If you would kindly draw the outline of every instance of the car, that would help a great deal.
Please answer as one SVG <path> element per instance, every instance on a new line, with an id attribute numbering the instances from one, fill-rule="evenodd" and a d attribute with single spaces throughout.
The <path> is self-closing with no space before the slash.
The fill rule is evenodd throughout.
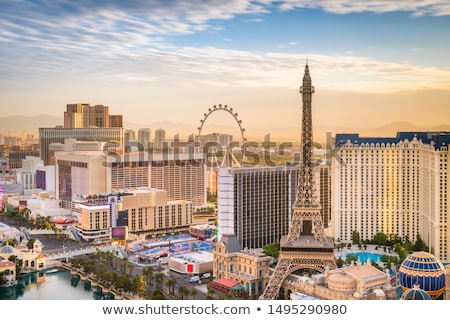
<path id="1" fill-rule="evenodd" d="M 193 276 L 189 279 L 189 283 L 192 283 L 197 282 L 201 279 L 200 278 L 199 276 Z"/>
<path id="2" fill-rule="evenodd" d="M 207 279 L 211 277 L 211 274 L 209 273 L 205 273 L 202 275 L 202 279 Z"/>

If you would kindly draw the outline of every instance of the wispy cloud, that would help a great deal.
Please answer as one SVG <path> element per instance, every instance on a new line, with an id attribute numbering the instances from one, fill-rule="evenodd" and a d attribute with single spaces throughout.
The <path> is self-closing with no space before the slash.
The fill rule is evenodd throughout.
<path id="1" fill-rule="evenodd" d="M 450 4 L 446 1 L 429 0 L 415 1 L 310 0 L 256 1 L 247 0 L 179 1 L 110 1 L 106 4 L 84 0 L 75 2 L 71 1 L 58 0 L 37 4 L 26 1 L 13 1 L 0 5 L 0 42 L 9 44 L 2 46 L 0 57 L 0 70 L 3 78 L 21 75 L 42 77 L 50 73 L 87 76 L 103 81 L 156 82 L 166 79 L 220 86 L 275 86 L 290 87 L 297 84 L 301 76 L 304 59 L 308 56 L 322 86 L 326 88 L 372 92 L 427 88 L 450 89 L 450 70 L 419 66 L 406 63 L 384 62 L 368 57 L 318 55 L 313 53 L 291 54 L 272 52 L 258 53 L 241 50 L 227 50 L 215 47 L 177 46 L 167 40 L 169 36 L 191 34 L 221 28 L 214 23 L 242 15 L 254 21 L 275 8 L 287 10 L 298 8 L 318 8 L 335 13 L 409 11 L 417 15 L 424 14 L 437 15 L 450 14 Z M 298 42 L 292 41 L 287 46 L 295 46 Z M 222 38 L 225 42 L 232 38 Z"/>
<path id="2" fill-rule="evenodd" d="M 319 8 L 332 13 L 345 14 L 359 12 L 370 12 L 381 13 L 401 11 L 410 12 L 416 16 L 426 15 L 441 16 L 450 14 L 450 2 L 446 0 L 403 0 L 399 1 L 385 0 L 283 0 L 279 2 L 280 6 L 283 10 L 291 10 L 297 8 Z"/>

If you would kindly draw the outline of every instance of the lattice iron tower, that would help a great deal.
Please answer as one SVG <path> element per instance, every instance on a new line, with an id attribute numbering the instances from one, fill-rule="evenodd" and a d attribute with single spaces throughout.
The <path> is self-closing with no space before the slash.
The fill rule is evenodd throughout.
<path id="1" fill-rule="evenodd" d="M 334 257 L 334 246 L 333 241 L 325 236 L 320 204 L 315 195 L 315 189 L 312 156 L 313 151 L 312 114 L 312 94 L 314 93 L 308 63 L 306 63 L 302 86 L 299 90 L 302 96 L 302 134 L 301 145 L 302 159 L 298 181 L 298 186 L 288 235 L 283 237 L 280 242 L 280 253 L 277 265 L 260 299 L 265 300 L 272 300 L 277 298 L 284 279 L 293 272 L 300 269 L 308 269 L 323 272 L 327 269 L 333 269 L 337 267 Z"/>

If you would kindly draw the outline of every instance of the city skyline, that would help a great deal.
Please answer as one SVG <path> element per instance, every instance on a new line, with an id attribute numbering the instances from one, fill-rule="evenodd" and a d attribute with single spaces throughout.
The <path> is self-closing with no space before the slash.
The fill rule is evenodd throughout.
<path id="1" fill-rule="evenodd" d="M 450 25 L 450 5 L 445 1 L 290 1 L 176 1 L 128 2 L 124 4 L 112 0 L 104 5 L 88 1 L 78 2 L 62 1 L 38 4 L 31 1 L 10 2 L 0 5 L 1 53 L 0 101 L 3 105 L 1 116 L 47 114 L 61 116 L 67 103 L 107 104 L 113 113 L 124 114 L 124 121 L 142 124 L 168 120 L 178 123 L 192 123 L 194 128 L 206 110 L 214 104 L 226 104 L 238 111 L 245 127 L 260 128 L 298 128 L 300 99 L 297 88 L 300 84 L 303 67 L 307 58 L 316 90 L 313 106 L 313 121 L 316 126 L 330 131 L 338 127 L 354 127 L 356 118 L 358 129 L 381 126 L 393 122 L 403 121 L 426 127 L 449 125 L 450 70 L 447 58 L 450 51 L 450 44 L 443 40 Z M 214 115 L 209 124 L 234 124 L 226 115 Z"/>

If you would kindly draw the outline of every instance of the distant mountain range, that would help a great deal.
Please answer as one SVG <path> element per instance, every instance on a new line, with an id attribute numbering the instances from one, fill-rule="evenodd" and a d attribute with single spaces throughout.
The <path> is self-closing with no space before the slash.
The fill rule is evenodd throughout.
<path id="1" fill-rule="evenodd" d="M 319 125 L 314 127 L 314 135 L 316 140 L 320 141 L 325 139 L 326 132 L 330 131 L 334 134 L 339 133 L 358 133 L 362 136 L 370 137 L 383 136 L 395 136 L 396 132 L 403 131 L 450 131 L 450 124 L 446 124 L 430 127 L 423 127 L 407 122 L 393 122 L 382 126 L 373 128 L 341 127 L 337 126 L 331 127 L 325 127 Z M 54 127 L 57 125 L 63 125 L 63 121 L 62 117 L 51 115 L 42 114 L 34 116 L 16 116 L 0 117 L 0 135 L 20 136 L 31 133 L 37 136 L 39 127 Z M 285 141 L 300 141 L 300 127 L 275 127 L 273 128 L 246 128 L 245 136 L 248 140 L 261 141 L 266 134 L 271 133 L 271 140 L 276 140 L 285 139 Z M 148 124 L 140 124 L 128 122 L 124 123 L 126 129 L 132 129 L 137 130 L 144 127 L 149 128 L 153 131 L 159 128 L 165 129 L 167 133 L 167 138 L 170 139 L 174 134 L 179 133 L 181 139 L 185 139 L 191 133 L 198 133 L 197 125 L 184 123 L 176 123 L 168 121 L 159 121 Z M 227 125 L 212 125 L 207 128 L 201 133 L 220 132 L 238 134 L 237 126 Z"/>

